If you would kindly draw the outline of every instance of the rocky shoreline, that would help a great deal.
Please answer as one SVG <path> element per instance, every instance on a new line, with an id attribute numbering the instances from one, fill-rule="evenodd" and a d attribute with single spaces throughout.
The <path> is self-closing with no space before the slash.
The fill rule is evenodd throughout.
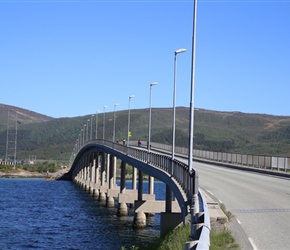
<path id="1" fill-rule="evenodd" d="M 31 172 L 23 170 L 20 171 L 16 170 L 15 171 L 5 172 L 0 172 L 0 178 L 45 178 L 54 179 L 59 177 L 65 173 L 68 171 L 66 170 L 60 170 L 54 173 L 45 174 L 47 173 L 45 173 Z"/>

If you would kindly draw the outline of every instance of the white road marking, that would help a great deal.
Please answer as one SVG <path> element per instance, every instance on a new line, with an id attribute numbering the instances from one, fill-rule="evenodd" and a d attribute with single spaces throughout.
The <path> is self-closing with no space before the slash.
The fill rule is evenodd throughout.
<path id="1" fill-rule="evenodd" d="M 210 191 L 208 189 L 207 192 L 211 194 L 212 195 L 214 194 Z"/>
<path id="2" fill-rule="evenodd" d="M 241 221 L 240 223 L 239 219 L 236 219 L 239 224 L 241 225 Z"/>
<path id="3" fill-rule="evenodd" d="M 258 249 L 251 238 L 250 237 L 248 238 L 253 248 L 253 250 L 258 250 Z"/>

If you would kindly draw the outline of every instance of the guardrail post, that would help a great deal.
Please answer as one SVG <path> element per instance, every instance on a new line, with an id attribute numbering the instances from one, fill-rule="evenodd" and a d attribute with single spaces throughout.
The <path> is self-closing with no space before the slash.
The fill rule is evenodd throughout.
<path id="1" fill-rule="evenodd" d="M 197 230 L 198 218 L 199 209 L 198 192 L 198 174 L 196 170 L 194 168 L 190 174 L 190 189 L 191 187 L 190 194 L 190 199 L 191 223 L 191 240 L 194 241 L 194 240 L 198 240 Z"/>

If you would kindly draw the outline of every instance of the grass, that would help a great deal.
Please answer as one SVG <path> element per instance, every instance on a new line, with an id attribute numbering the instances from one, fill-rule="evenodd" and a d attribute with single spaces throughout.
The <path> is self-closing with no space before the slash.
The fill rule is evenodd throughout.
<path id="1" fill-rule="evenodd" d="M 213 230 L 212 230 L 210 234 L 210 241 L 211 245 L 210 246 L 210 250 L 215 250 L 234 249 L 240 249 L 238 244 L 235 241 L 235 240 L 231 234 L 230 231 L 227 230 L 223 232 L 217 232 Z"/>
<path id="2" fill-rule="evenodd" d="M 190 230 L 190 226 L 189 224 L 183 225 L 175 229 L 168 234 L 163 238 L 158 239 L 146 246 L 133 246 L 129 249 L 121 248 L 121 250 L 183 250 L 185 242 L 189 241 Z M 210 237 L 210 250 L 222 250 L 227 249 L 236 250 L 240 249 L 238 244 L 235 241 L 235 240 L 231 234 L 231 232 L 227 230 L 222 232 L 218 232 L 214 230 L 211 230 Z"/>

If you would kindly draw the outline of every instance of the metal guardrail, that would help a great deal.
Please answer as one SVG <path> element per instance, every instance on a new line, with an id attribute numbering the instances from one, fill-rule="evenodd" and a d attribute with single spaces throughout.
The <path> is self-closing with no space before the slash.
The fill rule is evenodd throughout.
<path id="1" fill-rule="evenodd" d="M 213 161 L 228 163 L 232 164 L 243 165 L 252 167 L 268 169 L 282 171 L 286 171 L 284 172 L 290 171 L 290 158 L 288 157 L 269 156 L 261 155 L 250 155 L 235 153 L 218 152 L 201 150 L 193 149 L 193 157 L 201 158 Z M 159 143 L 153 143 L 152 141 L 151 145 L 152 147 L 164 150 L 171 152 L 172 150 L 172 146 Z M 181 147 L 175 147 L 175 154 L 188 155 L 188 149 Z"/>

